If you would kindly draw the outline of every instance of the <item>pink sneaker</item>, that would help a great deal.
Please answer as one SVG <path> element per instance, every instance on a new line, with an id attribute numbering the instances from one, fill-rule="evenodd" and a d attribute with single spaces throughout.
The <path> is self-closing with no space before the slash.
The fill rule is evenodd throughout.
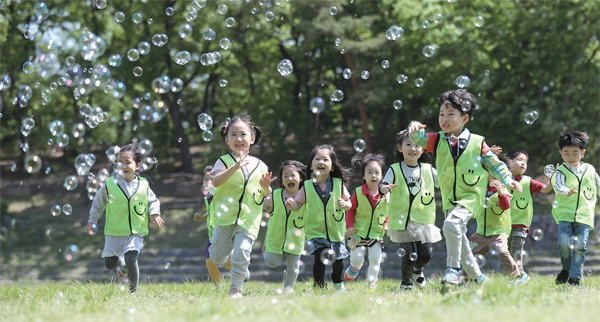
<path id="1" fill-rule="evenodd" d="M 240 290 L 234 289 L 229 291 L 229 298 L 232 299 L 236 300 L 238 299 L 242 299 L 242 291 Z"/>

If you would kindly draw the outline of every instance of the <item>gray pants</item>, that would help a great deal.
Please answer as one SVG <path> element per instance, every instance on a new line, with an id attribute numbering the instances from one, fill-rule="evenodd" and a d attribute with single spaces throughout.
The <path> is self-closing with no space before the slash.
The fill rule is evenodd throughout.
<path id="1" fill-rule="evenodd" d="M 525 228 L 519 227 L 513 227 L 510 234 L 509 241 L 508 240 L 509 245 L 510 253 L 517 264 L 519 268 L 521 274 L 525 273 L 524 272 L 523 262 L 524 246 L 525 241 L 529 231 Z"/>
<path id="2" fill-rule="evenodd" d="M 298 276 L 299 270 L 300 259 L 300 255 L 285 253 L 286 257 L 287 272 L 285 273 L 284 287 L 293 287 Z M 272 268 L 279 266 L 282 262 L 283 258 L 283 254 L 278 254 L 265 251 L 264 254 L 264 260 L 266 265 Z"/>
<path id="3" fill-rule="evenodd" d="M 249 275 L 248 268 L 250 263 L 252 247 L 254 242 L 254 237 L 245 229 L 235 224 L 227 226 L 214 226 L 213 233 L 211 240 L 211 245 L 209 249 L 210 255 L 210 259 L 217 264 L 224 264 L 232 250 L 231 261 L 232 268 L 231 271 L 231 286 L 230 290 L 236 290 L 243 291 L 243 287 L 244 279 Z"/>
<path id="4" fill-rule="evenodd" d="M 474 216 L 469 210 L 461 206 L 455 206 L 454 208 L 446 212 L 446 218 L 443 225 L 443 231 L 446 242 L 447 256 L 447 266 L 460 269 L 461 265 L 470 279 L 476 279 L 482 274 L 470 247 L 470 244 L 466 235 L 467 231 L 467 223 Z"/>

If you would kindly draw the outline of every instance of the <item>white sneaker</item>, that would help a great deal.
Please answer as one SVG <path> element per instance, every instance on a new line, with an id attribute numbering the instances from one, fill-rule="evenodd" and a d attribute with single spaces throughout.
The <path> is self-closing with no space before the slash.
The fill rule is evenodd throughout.
<path id="1" fill-rule="evenodd" d="M 413 289 L 413 285 L 402 285 L 401 284 L 400 289 L 404 291 L 407 290 L 411 290 Z"/>
<path id="2" fill-rule="evenodd" d="M 295 291 L 293 287 L 294 286 L 288 286 L 284 287 L 284 291 L 283 289 L 284 294 L 293 294 Z"/>
<path id="3" fill-rule="evenodd" d="M 119 261 L 117 267 L 117 275 L 121 278 L 125 278 L 127 275 L 127 267 L 123 257 L 119 257 Z"/>
<path id="4" fill-rule="evenodd" d="M 413 282 L 417 287 L 422 288 L 426 286 L 427 282 L 423 272 L 422 270 L 419 274 L 413 274 Z"/>
<path id="5" fill-rule="evenodd" d="M 242 291 L 240 290 L 234 289 L 229 291 L 229 298 L 234 300 L 241 299 L 242 299 Z"/>

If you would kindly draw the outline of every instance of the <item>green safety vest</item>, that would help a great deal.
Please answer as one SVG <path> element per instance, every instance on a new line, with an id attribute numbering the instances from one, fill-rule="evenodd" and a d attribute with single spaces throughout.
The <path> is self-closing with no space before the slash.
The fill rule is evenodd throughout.
<path id="1" fill-rule="evenodd" d="M 478 213 L 486 193 L 488 181 L 488 172 L 484 169 L 480 160 L 484 141 L 484 137 L 470 133 L 467 145 L 463 152 L 457 160 L 454 160 L 449 147 L 448 140 L 441 138 L 444 132 L 439 132 L 438 140 L 436 143 L 436 168 L 438 172 L 438 177 L 443 203 L 443 210 L 447 211 L 459 205 L 467 209 L 474 214 Z"/>
<path id="2" fill-rule="evenodd" d="M 212 234 L 214 226 L 214 217 L 213 213 L 214 211 L 214 207 L 212 206 L 212 202 L 210 203 L 209 204 L 208 197 L 204 197 L 204 201 L 207 213 L 208 214 L 206 219 L 208 231 L 209 241 L 212 237 Z"/>
<path id="3" fill-rule="evenodd" d="M 378 200 L 374 208 L 367 195 L 362 193 L 362 186 L 358 186 L 355 190 L 357 205 L 354 218 L 354 225 L 356 233 L 361 239 L 383 239 L 384 233 L 384 224 L 387 216 L 389 199 Z"/>
<path id="4" fill-rule="evenodd" d="M 520 183 L 522 187 L 522 192 L 515 190 L 512 191 L 511 208 L 511 217 L 512 225 L 523 225 L 528 227 L 531 225 L 533 214 L 533 201 L 531 191 L 531 177 L 527 176 L 522 176 Z"/>
<path id="5" fill-rule="evenodd" d="M 303 207 L 297 211 L 288 212 L 285 206 L 285 201 L 283 197 L 282 189 L 276 189 L 273 193 L 273 210 L 271 213 L 265 238 L 265 251 L 272 253 L 281 254 L 284 252 L 299 255 L 304 251 L 304 239 L 305 213 L 306 207 Z"/>
<path id="6" fill-rule="evenodd" d="M 262 188 L 259 183 L 262 175 L 268 171 L 267 167 L 260 159 L 258 163 L 254 168 L 250 169 L 248 179 L 245 179 L 241 169 L 236 170 L 232 176 L 224 183 L 216 188 L 212 203 L 214 206 L 214 224 L 217 226 L 227 226 L 236 224 L 245 229 L 255 238 L 257 237 L 262 217 L 262 206 L 264 199 L 262 195 Z M 227 168 L 234 166 L 236 161 L 230 153 L 219 157 Z"/>
<path id="7" fill-rule="evenodd" d="M 559 166 L 557 170 L 565 175 L 565 186 L 570 188 L 575 187 L 579 193 L 569 196 L 560 195 L 554 188 L 556 194 L 552 212 L 556 222 L 562 221 L 567 222 L 575 222 L 582 223 L 589 226 L 594 230 L 594 223 L 595 207 L 598 193 L 595 182 L 596 172 L 595 168 L 591 164 L 584 163 L 581 165 L 585 167 L 584 173 L 581 180 L 564 165 Z M 553 175 L 551 180 L 553 187 L 556 187 L 556 175 Z"/>
<path id="8" fill-rule="evenodd" d="M 433 178 L 432 165 L 425 163 L 420 163 L 421 171 L 421 189 L 415 196 L 412 203 L 410 203 L 410 192 L 403 173 L 400 162 L 390 165 L 394 175 L 394 180 L 393 184 L 398 184 L 398 186 L 390 190 L 390 204 L 388 205 L 390 212 L 389 228 L 397 230 L 405 230 L 409 220 L 423 224 L 434 224 L 436 207 L 434 190 L 435 186 Z"/>
<path id="9" fill-rule="evenodd" d="M 115 177 L 110 177 L 105 180 L 105 186 L 107 191 L 107 195 L 111 197 L 112 202 L 106 203 L 106 219 L 104 231 L 105 235 L 118 236 L 126 236 L 136 234 L 140 234 L 145 237 L 148 233 L 149 212 L 148 197 L 149 184 L 146 178 L 138 177 L 138 186 L 136 190 L 129 199 L 126 194 L 117 183 Z"/>
<path id="10" fill-rule="evenodd" d="M 505 234 L 509 235 L 511 228 L 511 210 L 510 208 L 506 210 L 501 209 L 499 202 L 499 196 L 498 192 L 494 192 L 489 198 L 488 208 L 481 206 L 479 213 L 475 216 L 477 223 L 477 230 L 475 232 L 483 236 L 489 236 Z M 506 189 L 504 192 L 509 193 Z"/>
<path id="11" fill-rule="evenodd" d="M 346 230 L 345 223 L 345 211 L 337 205 L 337 198 L 343 196 L 343 187 L 342 180 L 338 178 L 332 178 L 333 182 L 333 188 L 325 204 L 315 189 L 315 183 L 311 180 L 306 180 L 304 183 L 306 215 L 305 235 L 307 240 L 318 238 L 324 238 L 333 242 L 340 242 L 344 240 Z"/>

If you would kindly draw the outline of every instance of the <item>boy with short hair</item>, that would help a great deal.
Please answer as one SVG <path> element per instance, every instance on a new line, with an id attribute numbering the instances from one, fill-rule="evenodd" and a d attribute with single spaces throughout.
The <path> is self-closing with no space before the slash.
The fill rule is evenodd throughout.
<path id="1" fill-rule="evenodd" d="M 425 133 L 425 125 L 415 121 L 408 126 L 412 142 L 424 148 L 426 152 L 433 152 L 436 157 L 436 167 L 443 200 L 443 210 L 446 215 L 443 227 L 447 250 L 447 270 L 445 276 L 441 279 L 442 284 L 459 285 L 460 275 L 461 262 L 470 279 L 476 280 L 480 285 L 488 279 L 482 273 L 473 255 L 466 235 L 468 222 L 479 209 L 483 203 L 488 183 L 488 172 L 501 181 L 510 189 L 522 191 L 519 182 L 514 181 L 510 172 L 504 163 L 500 161 L 485 142 L 483 137 L 472 133 L 464 127 L 471 117 L 476 105 L 476 101 L 473 95 L 464 90 L 454 90 L 443 93 L 438 99 L 439 113 L 439 124 L 442 130 L 437 133 Z"/>
<path id="2" fill-rule="evenodd" d="M 557 169 L 551 180 L 556 196 L 553 206 L 552 213 L 558 225 L 558 239 L 557 246 L 562 265 L 562 269 L 556 278 L 555 284 L 567 284 L 576 286 L 580 285 L 581 274 L 587 250 L 587 241 L 590 230 L 594 228 L 595 205 L 597 201 L 597 195 L 600 190 L 600 178 L 595 168 L 591 165 L 580 161 L 585 153 L 585 146 L 590 138 L 583 132 L 564 129 L 559 138 L 559 151 L 564 162 Z"/>

